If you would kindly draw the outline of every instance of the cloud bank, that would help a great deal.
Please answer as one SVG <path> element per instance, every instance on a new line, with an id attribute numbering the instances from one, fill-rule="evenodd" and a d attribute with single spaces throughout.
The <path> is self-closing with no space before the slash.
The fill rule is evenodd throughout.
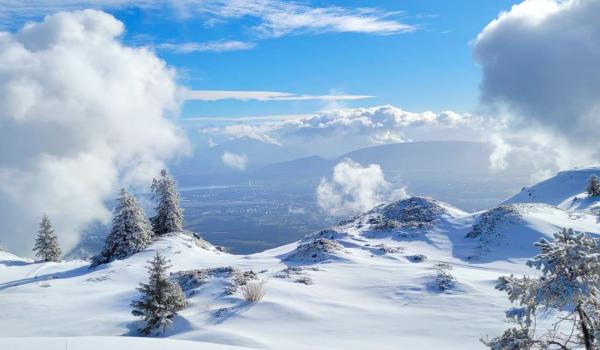
<path id="1" fill-rule="evenodd" d="M 40 23 L 30 23 L 15 33 L 0 32 L 0 144 L 0 238 L 4 246 L 20 254 L 29 254 L 39 218 L 45 211 L 54 222 L 60 242 L 67 251 L 77 243 L 79 233 L 90 221 L 107 219 L 111 216 L 104 203 L 112 197 L 117 186 L 144 184 L 163 167 L 164 161 L 187 150 L 187 141 L 170 117 L 177 113 L 178 105 L 174 72 L 150 50 L 123 46 L 119 39 L 124 30 L 123 24 L 110 15 L 96 10 L 62 12 L 46 17 Z"/>
<path id="2" fill-rule="evenodd" d="M 231 139 L 246 137 L 269 143 L 302 147 L 315 154 L 323 154 L 324 150 L 332 153 L 324 155 L 336 155 L 349 150 L 377 144 L 393 143 L 417 140 L 445 139 L 478 140 L 482 139 L 482 131 L 492 130 L 497 127 L 492 120 L 487 120 L 468 114 L 461 114 L 450 111 L 436 113 L 428 111 L 420 113 L 409 112 L 390 105 L 365 108 L 343 109 L 330 110 L 311 115 L 291 116 L 287 118 L 266 118 L 262 120 L 257 118 L 236 119 L 229 123 L 201 127 L 200 132 L 210 136 Z M 205 122 L 215 123 L 214 118 Z"/>
<path id="3" fill-rule="evenodd" d="M 600 60 L 600 22 L 597 17 L 600 12 L 600 0 L 568 0 L 564 1 L 544 0 L 528 0 L 514 6 L 510 11 L 501 14 L 482 31 L 474 42 L 474 54 L 482 69 L 483 79 L 481 86 L 482 100 L 486 105 L 495 108 L 494 112 L 503 111 L 509 115 L 511 128 L 503 135 L 505 139 L 502 143 L 514 143 L 513 151 L 526 149 L 533 152 L 530 157 L 544 157 L 541 161 L 558 168 L 569 167 L 598 159 L 599 143 L 597 133 L 600 123 L 600 71 L 597 67 Z M 533 142 L 524 142 L 529 138 Z"/>
<path id="4" fill-rule="evenodd" d="M 403 187 L 399 189 L 393 189 L 389 183 L 385 180 L 383 172 L 380 166 L 376 164 L 372 164 L 364 167 L 350 159 L 346 159 L 335 166 L 331 178 L 327 179 L 323 178 L 318 186 L 316 191 L 318 203 L 321 208 L 331 216 L 349 216 L 364 212 L 381 203 L 408 197 Z"/>

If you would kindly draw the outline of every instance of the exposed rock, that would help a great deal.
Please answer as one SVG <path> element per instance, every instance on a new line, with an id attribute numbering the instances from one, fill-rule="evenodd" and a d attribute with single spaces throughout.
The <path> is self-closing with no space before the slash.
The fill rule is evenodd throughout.
<path id="1" fill-rule="evenodd" d="M 312 279 L 310 277 L 306 276 L 302 276 L 293 281 L 296 283 L 298 283 L 307 285 L 311 285 L 314 283 Z"/>
<path id="2" fill-rule="evenodd" d="M 408 223 L 430 223 L 436 220 L 443 214 L 447 213 L 446 209 L 441 206 L 438 201 L 428 197 L 412 197 L 407 199 L 401 200 L 387 205 L 382 208 L 381 212 L 386 219 L 396 220 L 405 224 Z"/>
<path id="3" fill-rule="evenodd" d="M 475 222 L 471 231 L 465 236 L 468 238 L 474 238 L 492 235 L 496 233 L 508 224 L 516 224 L 522 221 L 522 215 L 519 209 L 520 205 L 512 204 L 507 205 L 502 205 L 482 213 Z"/>
<path id="4" fill-rule="evenodd" d="M 402 253 L 405 249 L 404 247 L 400 246 L 398 246 L 394 247 L 383 244 L 379 244 L 374 247 L 377 248 L 383 254 L 391 254 Z"/>
<path id="5" fill-rule="evenodd" d="M 303 239 L 304 242 L 313 241 L 317 239 L 321 238 L 329 240 L 336 240 L 344 238 L 348 236 L 348 234 L 344 232 L 342 232 L 332 229 L 326 229 L 317 232 L 306 235 Z"/>
<path id="6" fill-rule="evenodd" d="M 471 231 L 467 233 L 466 238 L 475 238 L 479 240 L 474 252 L 470 259 L 476 259 L 489 252 L 491 247 L 500 245 L 503 241 L 507 232 L 511 230 L 509 226 L 523 224 L 523 214 L 532 213 L 538 211 L 546 212 L 554 210 L 559 212 L 560 209 L 546 204 L 536 203 L 517 203 L 513 204 L 508 204 L 497 207 L 480 214 L 476 220 Z"/>
<path id="7" fill-rule="evenodd" d="M 332 240 L 324 238 L 317 238 L 317 239 L 300 244 L 296 249 L 287 255 L 283 261 L 301 263 L 312 263 L 330 260 L 337 258 L 335 254 L 343 251 L 343 247 L 338 243 Z"/>
<path id="8" fill-rule="evenodd" d="M 291 277 L 303 276 L 304 272 L 307 271 L 323 271 L 322 269 L 315 267 L 290 266 L 274 275 L 275 278 L 288 279 L 293 278 Z"/>
<path id="9" fill-rule="evenodd" d="M 227 279 L 227 286 L 224 292 L 227 294 L 233 294 L 242 286 L 246 285 L 249 281 L 257 279 L 257 274 L 253 271 L 244 271 L 230 266 L 226 267 L 199 269 L 171 273 L 170 277 L 174 282 L 178 283 L 185 292 L 191 292 L 193 295 L 193 290 L 209 282 L 210 278 L 222 278 Z"/>
<path id="10" fill-rule="evenodd" d="M 366 224 L 370 225 L 371 230 L 376 232 L 389 231 L 415 230 L 428 229 L 432 228 L 435 222 L 443 215 L 448 214 L 447 209 L 436 200 L 426 197 L 413 197 L 405 199 L 389 204 L 379 206 L 365 214 L 366 218 Z"/>
<path id="11" fill-rule="evenodd" d="M 273 277 L 277 278 L 290 280 L 291 282 L 303 284 L 307 285 L 311 285 L 314 283 L 311 277 L 305 275 L 304 273 L 308 271 L 324 271 L 316 267 L 307 267 L 295 266 L 291 266 L 274 275 Z"/>
<path id="12" fill-rule="evenodd" d="M 422 254 L 417 254 L 415 255 L 409 256 L 407 257 L 409 261 L 413 262 L 418 263 L 425 261 L 427 258 L 428 257 Z"/>
<path id="13" fill-rule="evenodd" d="M 449 264 L 440 263 L 435 265 L 436 272 L 435 287 L 439 292 L 443 292 L 453 288 L 456 284 L 456 278 L 450 272 L 454 269 Z"/>

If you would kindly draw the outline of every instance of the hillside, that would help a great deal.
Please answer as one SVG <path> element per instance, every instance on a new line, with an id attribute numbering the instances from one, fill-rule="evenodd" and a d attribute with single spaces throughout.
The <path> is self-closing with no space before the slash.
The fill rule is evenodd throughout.
<path id="1" fill-rule="evenodd" d="M 504 203 L 545 203 L 567 209 L 573 206 L 579 200 L 573 200 L 577 198 L 581 199 L 585 197 L 585 192 L 588 181 L 592 175 L 600 176 L 600 166 L 592 166 L 560 172 L 556 175 L 549 178 L 532 186 L 523 188 L 521 192 L 514 196 L 504 201 Z M 578 202 L 575 207 L 583 208 Z M 590 202 L 582 206 L 593 204 Z"/>
<path id="2" fill-rule="evenodd" d="M 286 349 L 352 349 L 379 348 L 461 349 L 482 348 L 478 338 L 487 334 L 495 335 L 505 328 L 504 312 L 510 305 L 505 294 L 494 289 L 496 279 L 501 275 L 535 273 L 523 263 L 537 251 L 532 244 L 543 237 L 549 237 L 563 226 L 600 235 L 600 227 L 596 215 L 573 208 L 566 210 L 543 203 L 505 204 L 487 211 L 470 214 L 441 201 L 426 197 L 414 197 L 380 206 L 325 230 L 313 233 L 294 243 L 252 255 L 232 255 L 221 252 L 188 235 L 171 233 L 138 254 L 89 270 L 87 262 L 36 263 L 7 254 L 0 255 L 0 303 L 3 307 L 3 316 L 0 320 L 0 337 L 63 337 L 135 335 L 136 321 L 130 313 L 129 302 L 137 296 L 136 285 L 147 278 L 144 267 L 156 250 L 172 259 L 171 278 L 182 286 L 190 302 L 163 336 L 165 338 L 235 346 L 241 348 Z M 265 298 L 256 304 L 249 304 L 242 299 L 241 288 L 245 283 L 259 280 L 264 282 Z M 541 183 L 535 192 L 542 198 L 550 198 L 554 187 Z M 582 179 L 571 188 L 585 186 L 585 175 L 575 173 L 572 178 Z M 111 349 L 133 348 L 115 343 Z M 15 341 L 0 338 L 0 345 Z"/>

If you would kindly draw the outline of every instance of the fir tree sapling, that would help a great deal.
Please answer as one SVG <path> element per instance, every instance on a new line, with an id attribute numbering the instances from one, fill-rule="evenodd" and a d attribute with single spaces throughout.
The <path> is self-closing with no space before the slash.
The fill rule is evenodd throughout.
<path id="1" fill-rule="evenodd" d="M 111 231 L 106 239 L 104 248 L 100 254 L 93 259 L 92 266 L 96 266 L 103 263 L 109 262 L 115 259 L 122 259 L 138 252 L 144 249 L 151 243 L 152 237 L 152 233 L 150 223 L 145 217 L 144 212 L 133 196 L 124 189 L 121 189 L 113 215 L 112 226 Z"/>
<path id="2" fill-rule="evenodd" d="M 598 348 L 600 302 L 599 298 L 600 276 L 600 248 L 596 239 L 584 233 L 575 232 L 571 229 L 564 229 L 554 235 L 554 241 L 543 239 L 536 244 L 542 252 L 529 261 L 528 265 L 541 271 L 542 277 L 528 277 L 518 278 L 512 275 L 500 278 L 497 289 L 507 292 L 510 301 L 519 303 L 519 307 L 509 310 L 506 315 L 517 326 L 506 331 L 500 336 L 483 342 L 493 350 L 508 349 L 568 349 L 583 348 L 589 350 Z M 536 318 L 537 314 L 554 315 L 555 322 L 550 329 L 536 332 Z"/>
<path id="3" fill-rule="evenodd" d="M 589 196 L 600 196 L 600 180 L 596 175 L 592 175 L 589 180 L 586 191 Z"/>
<path id="4" fill-rule="evenodd" d="M 54 232 L 51 222 L 46 214 L 44 214 L 42 220 L 39 225 L 40 226 L 33 250 L 35 252 L 35 256 L 42 261 L 48 262 L 52 261 L 57 262 L 61 261 L 62 252 L 58 243 L 58 239 Z"/>
<path id="5" fill-rule="evenodd" d="M 153 199 L 158 202 L 156 209 L 156 215 L 150 219 L 151 221 L 153 230 L 156 235 L 160 235 L 171 232 L 183 230 L 183 211 L 180 207 L 180 202 L 175 183 L 172 177 L 168 174 L 166 168 L 161 171 L 161 179 L 154 179 L 151 189 L 153 193 Z"/>
<path id="6" fill-rule="evenodd" d="M 178 284 L 169 280 L 167 276 L 167 270 L 170 266 L 168 260 L 157 252 L 153 259 L 148 267 L 149 279 L 149 283 L 141 283 L 138 289 L 142 294 L 140 298 L 132 302 L 131 305 L 134 309 L 132 312 L 133 316 L 142 317 L 145 323 L 144 327 L 139 329 L 140 334 L 149 335 L 154 329 L 158 332 L 164 332 L 167 326 L 171 324 L 178 311 L 184 308 L 187 303 L 182 290 Z"/>

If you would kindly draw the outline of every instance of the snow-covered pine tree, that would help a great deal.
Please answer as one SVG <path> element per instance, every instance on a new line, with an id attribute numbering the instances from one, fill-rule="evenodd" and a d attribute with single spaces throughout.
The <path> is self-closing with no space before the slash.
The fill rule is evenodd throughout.
<path id="1" fill-rule="evenodd" d="M 586 190 L 589 196 L 600 196 L 600 180 L 596 175 L 592 175 L 589 180 Z"/>
<path id="2" fill-rule="evenodd" d="M 182 290 L 178 284 L 168 280 L 167 271 L 170 267 L 168 260 L 157 252 L 150 264 L 147 268 L 149 273 L 149 283 L 141 283 L 138 289 L 142 294 L 141 298 L 130 303 L 133 308 L 132 315 L 139 317 L 143 317 L 146 325 L 138 330 L 142 335 L 149 335 L 155 328 L 159 332 L 164 332 L 165 328 L 172 323 L 172 319 L 176 316 L 177 312 L 188 305 Z"/>
<path id="3" fill-rule="evenodd" d="M 136 201 L 135 197 L 124 189 L 121 189 L 113 215 L 112 226 L 111 231 L 107 237 L 102 252 L 93 259 L 92 263 L 92 267 L 117 259 L 121 259 L 127 257 L 144 249 L 151 243 L 152 237 L 151 225 L 145 216 L 143 210 Z"/>
<path id="4" fill-rule="evenodd" d="M 161 170 L 161 179 L 154 179 L 151 189 L 153 193 L 153 199 L 158 202 L 156 209 L 156 215 L 150 219 L 153 228 L 153 232 L 157 235 L 161 235 L 170 232 L 183 230 L 183 211 L 180 207 L 179 195 L 177 191 L 175 183 L 173 179 L 168 173 L 166 169 Z"/>
<path id="5" fill-rule="evenodd" d="M 536 244 L 542 252 L 529 261 L 528 265 L 542 271 L 542 276 L 537 278 L 508 276 L 500 278 L 496 289 L 506 291 L 511 302 L 518 302 L 520 307 L 509 310 L 506 314 L 509 319 L 516 323 L 517 327 L 509 329 L 500 336 L 483 342 L 493 350 L 508 349 L 567 349 L 584 348 L 588 350 L 599 348 L 600 324 L 600 248 L 598 240 L 584 233 L 575 232 L 571 229 L 564 229 L 554 235 L 554 241 L 543 239 Z M 544 332 L 536 331 L 536 318 L 537 314 L 556 315 L 554 325 Z M 559 311 L 554 313 L 547 311 Z"/>
<path id="6" fill-rule="evenodd" d="M 38 236 L 37 236 L 33 250 L 36 257 L 43 261 L 48 262 L 50 261 L 57 262 L 61 261 L 62 253 L 61 249 L 58 243 L 58 239 L 54 232 L 51 222 L 46 214 L 44 214 L 42 220 L 39 225 Z"/>

